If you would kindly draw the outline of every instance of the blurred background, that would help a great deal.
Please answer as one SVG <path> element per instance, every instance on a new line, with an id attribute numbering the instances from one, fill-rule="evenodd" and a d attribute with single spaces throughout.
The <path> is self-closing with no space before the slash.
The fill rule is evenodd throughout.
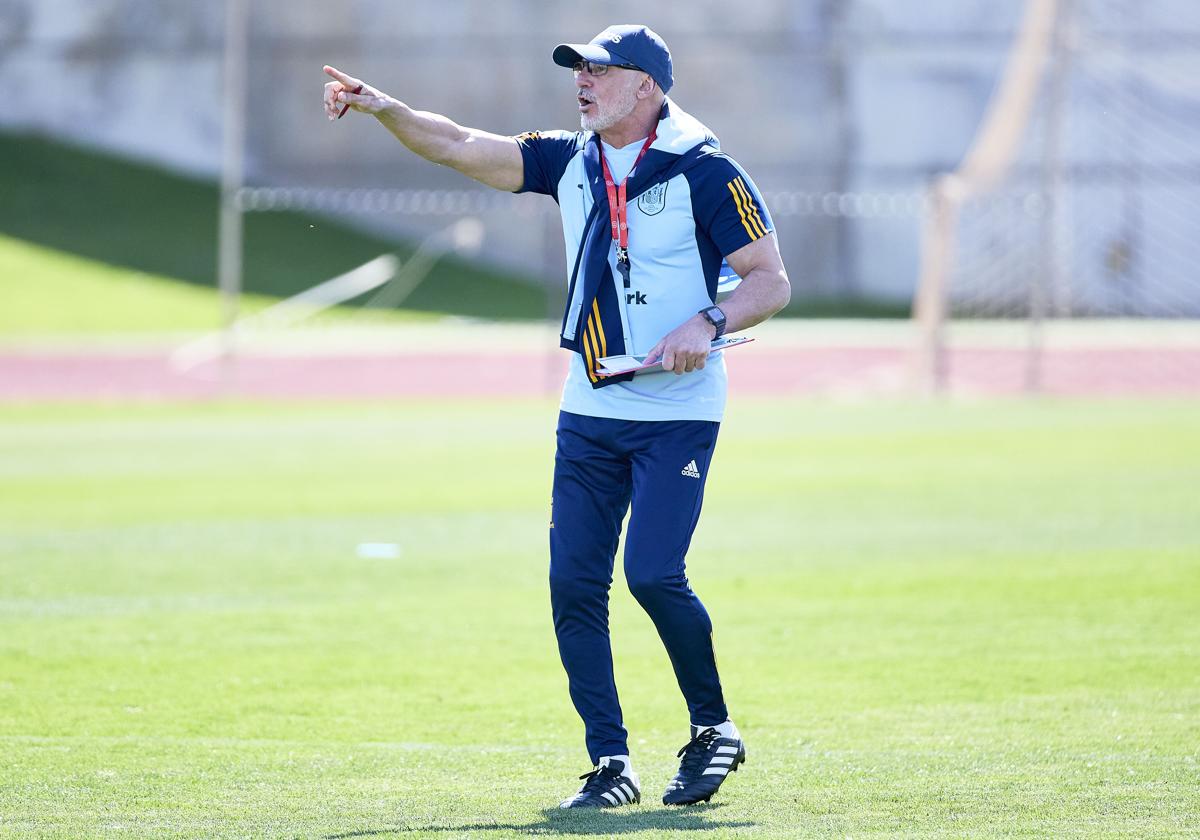
<path id="1" fill-rule="evenodd" d="M 809 836 L 1200 836 L 1200 493 L 1200 4 L 1193 0 L 675 0 L 639 2 L 300 0 L 0 0 L 0 577 L 0 837 L 288 837 L 610 835 L 794 838 Z M 587 760 L 554 643 L 546 585 L 546 537 L 558 398 L 568 353 L 556 348 L 567 264 L 554 201 L 495 192 L 416 158 L 367 116 L 327 122 L 320 101 L 328 62 L 418 107 L 496 132 L 577 127 L 571 74 L 550 62 L 552 47 L 630 20 L 651 25 L 673 48 L 678 104 L 708 125 L 766 195 L 793 287 L 792 304 L 728 357 L 731 396 L 687 568 L 716 625 L 723 683 L 753 758 L 712 807 L 670 812 L 653 804 L 687 732 L 685 710 L 654 627 L 617 579 L 611 601 L 616 672 L 646 798 L 613 821 L 557 811 Z"/>
<path id="2" fill-rule="evenodd" d="M 556 42 L 586 40 L 610 22 L 641 19 L 663 34 L 674 52 L 677 81 L 672 97 L 713 129 L 726 149 L 747 167 L 768 200 L 795 292 L 786 316 L 831 319 L 779 331 L 760 358 L 800 346 L 808 369 L 838 367 L 837 377 L 798 372 L 791 388 L 1024 390 L 1197 389 L 1200 245 L 1193 228 L 1200 197 L 1200 10 L 1188 0 L 1060 0 L 903 3 L 898 0 L 657 4 L 650 15 L 640 4 L 454 3 L 433 6 L 353 0 L 287 3 L 235 0 L 222 4 L 8 0 L 0 5 L 0 65 L 19 95 L 0 115 L 0 227 L 5 309 L 0 325 L 8 339 L 52 336 L 161 334 L 157 356 L 209 331 L 389 254 L 396 257 L 265 320 L 174 359 L 179 376 L 220 378 L 203 366 L 247 352 L 272 329 L 311 323 L 314 310 L 342 300 L 374 311 L 349 331 L 353 343 L 395 322 L 377 311 L 440 313 L 529 325 L 552 325 L 561 312 L 565 263 L 556 207 L 546 198 L 496 193 L 409 154 L 372 120 L 357 114 L 330 126 L 321 112 L 322 63 L 337 65 L 412 104 L 499 133 L 576 126 L 570 75 L 548 59 Z M 504 333 L 531 352 L 554 337 L 511 328 Z M 536 386 L 553 390 L 560 360 L 552 353 Z M 467 332 L 454 346 L 495 345 L 495 334 L 474 341 Z"/>

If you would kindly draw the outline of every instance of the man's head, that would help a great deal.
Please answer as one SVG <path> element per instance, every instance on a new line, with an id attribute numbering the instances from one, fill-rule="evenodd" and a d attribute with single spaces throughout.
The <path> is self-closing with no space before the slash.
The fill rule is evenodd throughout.
<path id="1" fill-rule="evenodd" d="M 560 44 L 554 50 L 553 59 L 558 65 L 573 68 L 578 91 L 581 125 L 584 130 L 603 132 L 641 108 L 648 115 L 657 114 L 665 94 L 674 83 L 670 52 L 662 38 L 644 25 L 617 25 L 606 28 L 587 44 Z"/>

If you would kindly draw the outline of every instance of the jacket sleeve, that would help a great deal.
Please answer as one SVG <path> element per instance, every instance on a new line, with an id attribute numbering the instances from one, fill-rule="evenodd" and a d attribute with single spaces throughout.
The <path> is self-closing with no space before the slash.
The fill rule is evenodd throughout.
<path id="1" fill-rule="evenodd" d="M 716 245 L 722 256 L 726 256 L 774 231 L 773 222 L 757 187 L 741 167 L 725 155 L 719 154 L 713 156 L 693 173 L 689 173 L 689 185 L 692 191 L 693 215 L 699 228 L 705 232 Z"/>
<path id="2" fill-rule="evenodd" d="M 552 196 L 558 202 L 558 186 L 568 164 L 579 148 L 579 134 L 562 131 L 541 132 L 533 131 L 515 137 L 523 156 L 524 173 L 523 183 L 518 193 L 529 192 Z"/>

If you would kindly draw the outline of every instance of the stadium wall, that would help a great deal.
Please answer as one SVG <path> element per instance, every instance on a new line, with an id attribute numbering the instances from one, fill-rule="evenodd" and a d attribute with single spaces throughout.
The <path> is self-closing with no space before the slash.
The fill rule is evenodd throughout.
<path id="1" fill-rule="evenodd" d="M 954 168 L 970 142 L 1011 42 L 1022 4 L 969 0 L 860 0 L 795 3 L 788 0 L 662 2 L 648 16 L 643 3 L 621 0 L 599 9 L 584 4 L 526 0 L 394 4 L 383 0 L 251 0 L 250 109 L 246 150 L 250 183 L 276 186 L 470 190 L 472 182 L 399 151 L 391 138 L 364 119 L 328 127 L 317 105 L 324 61 L 370 79 L 414 105 L 445 112 L 461 122 L 507 132 L 576 125 L 569 76 L 549 65 L 549 49 L 560 40 L 585 40 L 609 21 L 642 19 L 666 35 L 676 55 L 678 102 L 713 127 L 774 201 L 784 252 L 800 295 L 908 300 L 917 277 L 920 196 L 933 174 Z M 0 112 L 0 129 L 33 129 L 195 172 L 215 174 L 220 163 L 223 4 L 162 3 L 150 0 L 6 0 L 0 3 L 0 68 L 8 79 L 35 79 L 39 101 Z M 555 273 L 555 226 L 499 212 L 488 218 L 487 254 L 540 280 Z M 419 235 L 444 222 L 414 214 L 374 214 L 363 218 L 372 227 Z M 1141 25 L 1180 28 L 1178 1 L 1137 2 Z M 858 212 L 844 199 L 866 195 L 887 212 Z M 1200 52 L 1193 51 L 1179 71 L 1200 71 Z"/>

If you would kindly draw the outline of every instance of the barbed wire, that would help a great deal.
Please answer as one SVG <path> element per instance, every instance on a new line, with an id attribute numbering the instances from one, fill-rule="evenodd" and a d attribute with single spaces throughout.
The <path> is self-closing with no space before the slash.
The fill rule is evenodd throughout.
<path id="1" fill-rule="evenodd" d="M 389 213 L 444 216 L 470 215 L 502 210 L 536 216 L 541 211 L 530 202 L 510 193 L 478 190 L 408 190 L 373 188 L 249 187 L 240 189 L 236 199 L 239 209 L 248 212 L 269 212 L 303 210 L 333 213 Z"/>
<path id="2" fill-rule="evenodd" d="M 550 212 L 555 208 L 511 193 L 480 190 L 412 190 L 369 188 L 325 188 L 274 186 L 241 188 L 236 197 L 238 208 L 245 212 L 313 211 L 331 213 L 387 213 L 438 216 L 476 215 L 491 212 L 511 212 L 530 217 Z M 783 191 L 765 193 L 764 199 L 772 215 L 779 217 L 806 216 L 861 218 L 908 218 L 920 216 L 927 210 L 927 199 L 922 192 L 824 192 Z M 1029 202 L 1040 198 L 1036 193 L 995 197 L 997 202 Z"/>

